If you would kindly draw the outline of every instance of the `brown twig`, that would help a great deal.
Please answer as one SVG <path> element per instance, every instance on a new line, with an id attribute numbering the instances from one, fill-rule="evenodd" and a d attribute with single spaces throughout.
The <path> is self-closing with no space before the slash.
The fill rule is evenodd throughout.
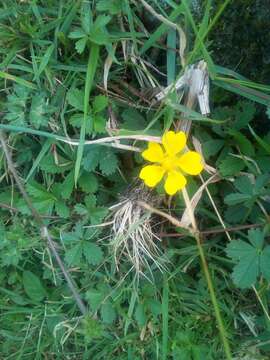
<path id="1" fill-rule="evenodd" d="M 0 129 L 0 142 L 7 161 L 8 168 L 10 172 L 11 172 L 18 187 L 33 216 L 37 223 L 40 228 L 42 238 L 46 241 L 54 256 L 64 276 L 68 286 L 76 302 L 78 307 L 83 315 L 87 314 L 87 309 L 82 301 L 75 284 L 74 283 L 60 257 L 56 249 L 48 229 L 44 223 L 42 218 L 34 207 L 30 198 L 26 192 L 24 187 L 18 175 L 9 152 L 6 142 L 4 134 Z"/>
<path id="2" fill-rule="evenodd" d="M 264 226 L 264 224 L 257 223 L 255 224 L 250 224 L 237 226 L 233 227 L 223 228 L 214 229 L 210 230 L 206 230 L 200 231 L 201 236 L 206 235 L 212 235 L 225 232 L 231 232 L 249 229 L 260 227 Z M 180 238 L 186 236 L 186 235 L 178 233 L 161 233 L 157 236 L 162 237 L 176 237 Z"/>

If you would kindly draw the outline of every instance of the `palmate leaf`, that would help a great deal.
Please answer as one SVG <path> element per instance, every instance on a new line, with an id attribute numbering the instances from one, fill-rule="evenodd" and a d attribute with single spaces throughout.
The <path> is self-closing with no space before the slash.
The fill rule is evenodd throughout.
<path id="1" fill-rule="evenodd" d="M 259 258 L 254 248 L 252 248 L 252 252 L 245 256 L 242 256 L 240 261 L 239 262 L 234 268 L 232 275 L 233 280 L 236 285 L 240 288 L 248 288 L 255 284 L 257 278 L 259 274 Z"/>
<path id="2" fill-rule="evenodd" d="M 83 253 L 88 263 L 92 265 L 97 265 L 101 263 L 103 259 L 103 253 L 100 247 L 94 243 L 88 242 L 85 241 L 83 244 Z"/>
<path id="3" fill-rule="evenodd" d="M 250 244 L 242 240 L 235 240 L 230 242 L 227 247 L 226 251 L 228 256 L 232 258 L 236 263 L 233 270 L 232 277 L 234 282 L 238 287 L 243 289 L 248 288 L 255 284 L 259 276 L 263 276 L 266 280 L 270 281 L 270 272 L 269 268 L 270 256 L 270 247 L 269 245 L 263 248 L 264 239 L 264 235 L 262 231 L 258 229 L 249 230 L 248 237 Z"/>

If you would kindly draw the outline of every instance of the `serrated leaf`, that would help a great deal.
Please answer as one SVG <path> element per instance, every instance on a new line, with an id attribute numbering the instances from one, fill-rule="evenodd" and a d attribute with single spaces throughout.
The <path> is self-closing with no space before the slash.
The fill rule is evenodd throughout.
<path id="1" fill-rule="evenodd" d="M 34 181 L 30 181 L 26 186 L 27 190 L 30 195 L 36 198 L 44 200 L 57 200 L 51 193 L 47 191 L 45 187 L 44 187 L 40 184 Z"/>
<path id="2" fill-rule="evenodd" d="M 104 299 L 104 295 L 103 292 L 93 289 L 86 291 L 86 298 L 89 303 L 89 305 L 92 311 L 97 311 L 100 306 L 103 299 Z"/>
<path id="3" fill-rule="evenodd" d="M 139 130 L 145 128 L 147 124 L 146 123 L 145 119 L 136 109 L 132 108 L 128 108 L 124 110 L 122 114 L 122 117 L 124 121 L 123 123 L 123 127 L 129 130 Z"/>
<path id="4" fill-rule="evenodd" d="M 114 308 L 110 302 L 106 302 L 105 304 L 102 304 L 101 309 L 100 308 L 102 320 L 105 324 L 109 324 L 109 325 L 113 324 L 116 319 L 116 313 Z"/>
<path id="5" fill-rule="evenodd" d="M 84 120 L 84 116 L 83 113 L 77 113 L 79 114 L 75 114 L 70 117 L 69 122 L 72 126 L 79 128 L 81 128 L 82 125 Z M 85 120 L 85 130 L 86 134 L 91 134 L 92 130 L 92 116 L 90 115 L 88 115 Z"/>
<path id="6" fill-rule="evenodd" d="M 78 183 L 81 188 L 84 192 L 91 193 L 95 193 L 98 189 L 98 182 L 97 178 L 94 174 L 90 173 L 83 173 L 80 177 L 78 181 Z"/>
<path id="7" fill-rule="evenodd" d="M 39 164 L 40 169 L 47 173 L 55 174 L 59 174 L 71 169 L 72 167 L 72 162 L 61 157 L 62 156 L 57 156 L 57 159 L 58 163 L 56 163 L 56 159 L 54 157 L 52 153 L 49 153 L 43 157 Z"/>
<path id="8" fill-rule="evenodd" d="M 264 240 L 264 236 L 263 232 L 259 229 L 251 229 L 250 231 L 249 229 L 248 236 L 249 240 L 254 247 L 258 250 L 261 250 L 263 246 Z"/>
<path id="9" fill-rule="evenodd" d="M 226 196 L 225 195 L 224 202 L 228 205 L 233 205 L 242 204 L 242 203 L 251 199 L 251 196 L 247 194 L 235 193 L 233 193 Z"/>
<path id="10" fill-rule="evenodd" d="M 80 54 L 82 54 L 84 51 L 87 44 L 88 39 L 86 36 L 82 38 L 77 41 L 76 41 L 75 45 L 76 51 Z"/>
<path id="11" fill-rule="evenodd" d="M 237 158 L 230 156 L 228 156 L 228 157 L 221 161 L 221 162 L 219 165 L 219 170 L 222 176 L 227 177 L 225 176 L 230 176 L 238 174 L 238 173 L 244 169 L 245 165 L 245 164 L 242 159 Z"/>
<path id="12" fill-rule="evenodd" d="M 239 101 L 236 107 L 236 116 L 235 114 L 236 119 L 234 123 L 234 128 L 237 130 L 239 130 L 247 126 L 254 116 L 256 111 L 256 108 L 253 103 L 245 101 Z"/>
<path id="13" fill-rule="evenodd" d="M 83 159 L 83 166 L 86 171 L 94 171 L 98 165 L 99 164 L 99 160 L 102 155 L 101 154 L 100 146 L 88 146 L 86 152 L 87 150 L 87 152 Z"/>
<path id="14" fill-rule="evenodd" d="M 46 295 L 46 291 L 42 285 L 40 280 L 35 274 L 30 271 L 24 271 L 23 274 L 23 283 L 24 289 L 29 298 L 35 301 L 39 302 L 43 300 Z"/>
<path id="15" fill-rule="evenodd" d="M 74 207 L 74 209 L 77 214 L 82 216 L 89 215 L 88 209 L 82 204 L 76 204 Z"/>
<path id="16" fill-rule="evenodd" d="M 90 216 L 90 221 L 92 225 L 96 225 L 102 222 L 102 221 L 106 216 L 108 213 L 108 209 L 104 207 L 94 207 L 92 208 L 88 208 L 89 218 Z"/>
<path id="17" fill-rule="evenodd" d="M 236 286 L 237 286 L 242 289 L 246 288 L 250 288 L 253 284 L 254 285 L 259 274 L 259 258 L 256 252 L 254 250 L 253 252 L 249 254 L 242 258 L 239 262 L 234 268 L 232 275 L 233 280 Z"/>
<path id="18" fill-rule="evenodd" d="M 270 261 L 270 247 L 268 244 L 263 250 L 261 254 L 260 261 L 260 266 L 263 277 L 268 281 L 270 281 L 270 265 L 269 267 Z"/>
<path id="19" fill-rule="evenodd" d="M 83 104 L 84 96 L 84 92 L 78 89 L 74 88 L 72 89 L 70 89 L 67 94 L 67 100 L 68 104 L 72 106 L 78 110 L 83 111 L 84 107 L 84 102 Z"/>
<path id="20" fill-rule="evenodd" d="M 74 171 L 71 171 L 66 177 L 62 184 L 62 190 L 61 195 L 63 199 L 69 199 L 72 193 L 74 185 Z"/>
<path id="21" fill-rule="evenodd" d="M 82 256 L 82 248 L 81 244 L 76 244 L 76 245 L 71 248 L 72 249 L 67 250 L 66 255 L 65 253 L 65 258 L 69 266 L 80 265 L 81 260 Z"/>
<path id="22" fill-rule="evenodd" d="M 240 176 L 234 181 L 234 185 L 238 191 L 244 194 L 253 195 L 253 190 L 254 186 L 251 182 L 249 178 L 246 176 Z"/>
<path id="23" fill-rule="evenodd" d="M 122 0 L 109 0 L 111 1 L 105 0 L 99 0 L 97 4 L 97 10 L 100 11 L 108 11 L 111 15 L 115 15 L 121 12 L 122 8 Z"/>
<path id="24" fill-rule="evenodd" d="M 93 265 L 97 265 L 101 263 L 103 259 L 103 253 L 100 247 L 97 245 L 93 243 L 89 242 L 84 242 L 83 247 L 83 253 L 85 257 L 89 264 Z"/>
<path id="25" fill-rule="evenodd" d="M 143 304 L 139 303 L 136 308 L 135 313 L 135 318 L 139 326 L 142 327 L 146 325 L 147 319 L 144 309 L 144 308 Z"/>
<path id="26" fill-rule="evenodd" d="M 107 133 L 106 132 L 106 124 L 107 120 L 104 116 L 100 115 L 95 115 L 93 118 L 94 131 L 99 134 Z"/>
<path id="27" fill-rule="evenodd" d="M 250 156 L 254 156 L 255 154 L 254 146 L 252 144 L 247 138 L 246 136 L 238 131 L 231 129 L 230 131 L 229 129 L 229 134 L 232 135 L 235 141 L 235 145 L 237 145 L 242 153 L 245 155 Z"/>
<path id="28" fill-rule="evenodd" d="M 100 112 L 105 109 L 108 105 L 108 98 L 106 96 L 102 95 L 99 95 L 95 97 L 93 103 L 93 111 L 96 113 Z"/>
<path id="29" fill-rule="evenodd" d="M 96 207 L 96 204 L 97 200 L 95 195 L 91 194 L 87 196 L 86 196 L 84 200 L 86 207 L 90 209 L 91 208 Z"/>
<path id="30" fill-rule="evenodd" d="M 93 23 L 93 17 L 91 9 L 90 3 L 84 1 L 81 6 L 81 22 L 83 30 L 88 34 L 90 31 L 91 27 Z"/>
<path id="31" fill-rule="evenodd" d="M 112 174 L 117 170 L 118 162 L 117 156 L 115 154 L 111 148 L 106 148 L 103 153 L 99 160 L 99 165 L 100 169 L 104 175 L 108 175 L 107 176 Z"/>
<path id="32" fill-rule="evenodd" d="M 55 204 L 55 208 L 56 212 L 59 216 L 64 218 L 68 218 L 70 214 L 69 208 L 65 203 L 61 201 L 57 201 Z"/>
<path id="33" fill-rule="evenodd" d="M 270 181 L 270 177 L 269 174 L 261 174 L 263 175 L 258 175 L 255 182 L 255 185 L 253 185 L 254 191 L 254 193 L 259 194 L 264 190 L 264 186 L 268 185 Z"/>
<path id="34" fill-rule="evenodd" d="M 68 37 L 72 39 L 78 39 L 83 37 L 87 34 L 82 30 L 84 29 L 79 28 L 71 32 L 70 33 Z"/>
<path id="35" fill-rule="evenodd" d="M 240 257 L 246 257 L 254 253 L 254 247 L 246 242 L 242 240 L 233 240 L 227 245 L 226 250 L 226 252 L 228 256 L 235 260 L 238 260 L 242 258 Z"/>
<path id="36" fill-rule="evenodd" d="M 210 140 L 205 142 L 203 146 L 203 152 L 206 159 L 207 159 L 212 156 L 216 155 L 221 149 L 224 145 L 224 140 L 220 139 L 216 139 L 218 140 Z"/>
<path id="37" fill-rule="evenodd" d="M 32 99 L 31 107 L 29 115 L 29 119 L 31 123 L 34 127 L 38 129 L 42 126 L 46 126 L 48 124 L 49 118 L 49 114 L 50 110 L 49 107 L 46 102 L 45 95 L 43 94 L 36 94 Z"/>
<path id="38" fill-rule="evenodd" d="M 5 119 L 9 121 L 12 125 L 18 126 L 22 126 L 26 125 L 26 123 L 25 114 L 29 97 L 30 93 L 30 91 L 27 87 L 20 85 L 15 85 L 12 94 L 8 95 L 7 100 L 7 108 L 8 112 L 5 116 Z"/>

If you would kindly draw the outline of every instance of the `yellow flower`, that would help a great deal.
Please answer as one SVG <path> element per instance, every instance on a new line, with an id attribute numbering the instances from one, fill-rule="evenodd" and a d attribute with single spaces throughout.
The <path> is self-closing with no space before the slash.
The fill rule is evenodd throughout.
<path id="1" fill-rule="evenodd" d="M 150 142 L 147 149 L 142 153 L 143 158 L 156 164 L 143 167 L 139 175 L 139 176 L 147 186 L 152 187 L 156 186 L 162 179 L 165 174 L 166 178 L 164 187 L 167 194 L 172 195 L 185 187 L 187 181 L 183 173 L 191 175 L 198 175 L 203 169 L 202 157 L 197 151 L 190 151 L 180 154 L 184 149 L 186 145 L 186 137 L 185 133 L 181 131 L 177 133 L 169 131 L 162 136 L 162 143 L 163 147 L 159 144 L 152 142 Z"/>

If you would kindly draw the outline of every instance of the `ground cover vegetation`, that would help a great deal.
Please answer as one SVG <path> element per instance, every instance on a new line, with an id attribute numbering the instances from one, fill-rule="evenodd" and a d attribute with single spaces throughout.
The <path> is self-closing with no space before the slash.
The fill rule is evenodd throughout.
<path id="1" fill-rule="evenodd" d="M 270 358 L 270 318 L 269 309 L 270 253 L 269 230 L 270 192 L 270 128 L 269 45 L 267 41 L 270 11 L 266 1 L 159 0 L 45 0 L 2 0 L 0 6 L 0 269 L 0 359 L 53 359 L 204 360 L 230 359 L 253 360 Z"/>

